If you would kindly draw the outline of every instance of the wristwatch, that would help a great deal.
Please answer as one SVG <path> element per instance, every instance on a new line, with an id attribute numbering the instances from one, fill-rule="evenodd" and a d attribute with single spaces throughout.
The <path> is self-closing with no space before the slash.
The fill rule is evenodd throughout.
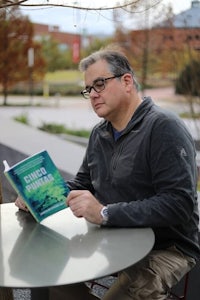
<path id="1" fill-rule="evenodd" d="M 102 225 L 106 225 L 108 221 L 108 210 L 107 206 L 104 206 L 101 210 L 101 212 L 100 212 L 103 219 L 102 224 Z"/>

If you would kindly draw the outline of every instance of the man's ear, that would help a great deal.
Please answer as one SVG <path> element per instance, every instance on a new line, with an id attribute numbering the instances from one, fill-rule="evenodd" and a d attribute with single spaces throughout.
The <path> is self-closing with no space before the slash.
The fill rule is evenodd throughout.
<path id="1" fill-rule="evenodd" d="M 133 85 L 133 79 L 131 74 L 127 73 L 125 73 L 122 78 L 122 81 L 125 87 L 131 87 L 132 89 Z"/>
<path id="2" fill-rule="evenodd" d="M 127 73 L 126 72 L 123 76 L 124 81 L 129 84 L 129 83 L 133 83 L 133 79 L 131 74 Z"/>

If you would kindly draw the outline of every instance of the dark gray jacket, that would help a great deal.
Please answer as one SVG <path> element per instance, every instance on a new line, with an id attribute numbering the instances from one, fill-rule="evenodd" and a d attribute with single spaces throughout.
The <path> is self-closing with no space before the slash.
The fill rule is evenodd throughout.
<path id="1" fill-rule="evenodd" d="M 115 142 L 113 136 L 112 127 L 109 122 L 104 121 L 97 125 L 92 131 L 84 160 L 82 165 L 74 180 L 69 182 L 70 189 L 89 189 L 101 203 L 108 206 L 109 221 L 107 226 L 130 227 L 152 227 L 155 234 L 155 244 L 154 249 L 165 249 L 173 244 L 184 253 L 195 258 L 199 256 L 198 233 L 198 212 L 196 186 L 197 178 L 197 171 L 195 159 L 195 150 L 193 140 L 182 121 L 173 114 L 156 106 L 150 98 L 145 98 L 142 103 L 137 109 L 128 125 L 119 139 Z"/>

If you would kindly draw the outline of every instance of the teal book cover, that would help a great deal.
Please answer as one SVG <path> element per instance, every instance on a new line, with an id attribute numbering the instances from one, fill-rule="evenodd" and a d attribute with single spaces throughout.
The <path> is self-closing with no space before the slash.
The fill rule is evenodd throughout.
<path id="1" fill-rule="evenodd" d="M 43 150 L 23 160 L 16 164 L 11 167 L 10 168 L 6 160 L 3 161 L 5 167 L 4 174 L 8 179 L 15 190 L 24 201 L 29 210 L 38 223 L 47 217 L 67 207 L 66 202 L 66 197 L 69 193 L 69 189 L 65 181 L 47 151 Z"/>

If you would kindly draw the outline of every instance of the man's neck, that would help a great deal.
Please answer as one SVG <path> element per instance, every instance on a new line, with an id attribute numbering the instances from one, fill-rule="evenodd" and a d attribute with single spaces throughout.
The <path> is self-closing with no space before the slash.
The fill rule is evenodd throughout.
<path id="1" fill-rule="evenodd" d="M 134 113 L 140 104 L 141 104 L 142 100 L 142 99 L 138 97 L 129 108 L 124 111 L 124 115 L 122 112 L 115 120 L 111 121 L 111 123 L 113 127 L 116 130 L 120 132 L 120 131 L 124 130 L 130 121 Z"/>

